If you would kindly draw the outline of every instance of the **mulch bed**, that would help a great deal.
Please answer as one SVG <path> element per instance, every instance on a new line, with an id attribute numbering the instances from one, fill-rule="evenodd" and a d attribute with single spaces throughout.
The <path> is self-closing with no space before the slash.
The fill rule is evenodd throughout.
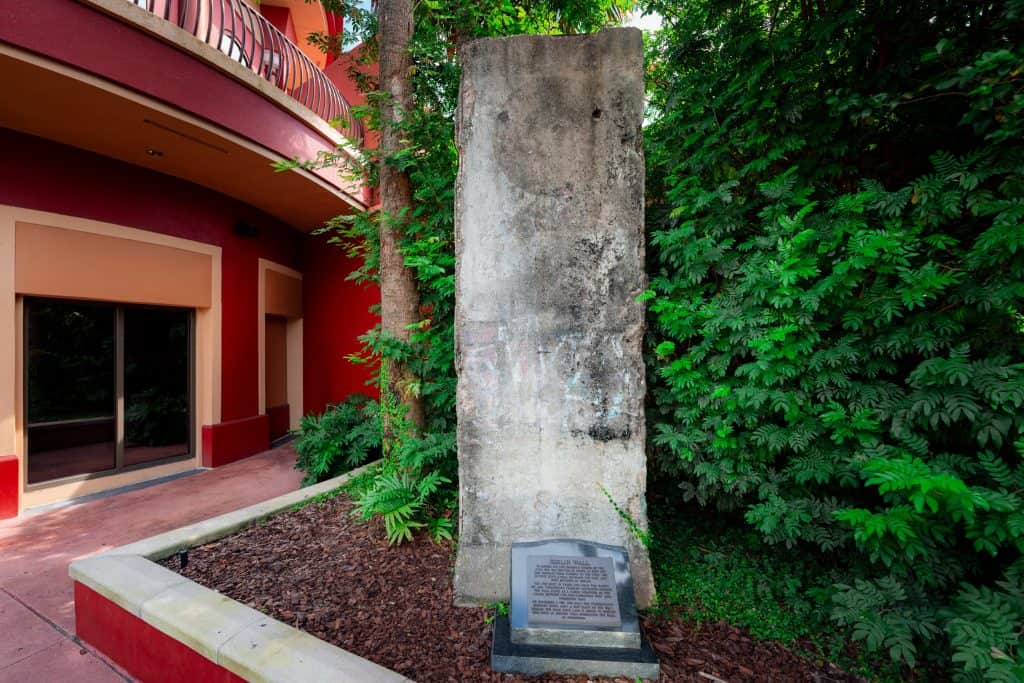
<path id="1" fill-rule="evenodd" d="M 584 676 L 525 677 L 491 672 L 489 665 L 491 627 L 484 619 L 490 614 L 486 608 L 456 608 L 452 606 L 453 547 L 423 539 L 389 548 L 379 523 L 364 524 L 351 516 L 352 502 L 341 496 L 282 514 L 216 542 L 190 550 L 185 576 L 317 637 L 398 672 L 420 683 L 439 682 L 588 681 Z M 724 624 L 697 624 L 681 618 L 644 617 L 643 626 L 661 661 L 662 681 L 860 681 L 825 662 L 809 660 L 776 643 L 758 641 L 740 629 Z M 164 561 L 166 567 L 180 571 L 177 557 Z"/>

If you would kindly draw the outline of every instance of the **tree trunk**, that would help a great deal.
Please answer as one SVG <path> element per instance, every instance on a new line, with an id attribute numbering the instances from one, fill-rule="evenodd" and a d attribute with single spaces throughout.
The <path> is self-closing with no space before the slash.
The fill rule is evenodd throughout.
<path id="1" fill-rule="evenodd" d="M 380 256 L 381 320 L 384 333 L 407 342 L 410 337 L 409 326 L 417 322 L 419 317 L 419 298 L 413 271 L 405 267 L 399 248 L 400 228 L 393 223 L 404 223 L 411 212 L 413 203 L 410 179 L 406 173 L 388 164 L 385 159 L 401 149 L 401 135 L 397 127 L 406 111 L 412 110 L 413 100 L 409 46 L 413 33 L 413 6 L 411 0 L 379 0 L 377 8 L 379 57 L 379 88 L 385 96 L 381 104 L 380 175 L 381 210 L 384 218 L 380 225 Z M 385 358 L 383 362 L 388 384 L 381 389 L 406 408 L 406 419 L 420 429 L 424 424 L 423 401 L 409 389 L 416 379 L 405 365 Z M 383 411 L 384 438 L 389 442 L 394 436 L 390 416 Z"/>

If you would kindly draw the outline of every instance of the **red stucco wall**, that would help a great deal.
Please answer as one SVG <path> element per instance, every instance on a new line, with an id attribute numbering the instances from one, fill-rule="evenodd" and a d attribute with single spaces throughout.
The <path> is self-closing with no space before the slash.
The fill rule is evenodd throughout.
<path id="1" fill-rule="evenodd" d="M 15 455 L 0 455 L 0 519 L 15 517 L 18 513 L 18 499 L 21 486 L 18 475 L 19 471 L 18 460 Z"/>
<path id="2" fill-rule="evenodd" d="M 365 64 L 360 61 L 364 56 L 365 46 L 361 43 L 341 55 L 324 69 L 324 73 L 335 85 L 347 101 L 353 106 L 360 106 L 366 104 L 366 98 L 364 93 L 360 91 L 356 81 L 352 76 L 353 72 L 374 81 L 378 78 L 378 68 L 376 63 Z M 366 146 L 372 148 L 377 146 L 379 139 L 379 134 L 375 131 L 366 131 Z"/>
<path id="3" fill-rule="evenodd" d="M 303 345 L 304 369 L 303 385 L 304 413 L 321 413 L 327 404 L 337 402 L 355 392 L 377 397 L 376 389 L 365 384 L 372 374 L 367 366 L 351 364 L 345 357 L 360 350 L 359 336 L 371 329 L 379 319 L 368 312 L 369 307 L 379 303 L 379 290 L 372 286 L 358 286 L 344 278 L 356 267 L 341 247 L 327 244 L 324 237 L 310 237 L 305 244 L 304 257 Z"/>
<path id="4" fill-rule="evenodd" d="M 203 425 L 201 434 L 202 446 L 202 463 L 204 467 L 218 467 L 244 458 L 268 449 L 270 440 L 270 427 L 268 415 L 259 415 L 252 417 L 226 421 L 213 425 Z"/>
<path id="5" fill-rule="evenodd" d="M 251 429 L 263 430 L 261 442 L 254 434 L 242 434 L 237 425 L 213 435 L 210 444 L 223 445 L 225 457 L 210 453 L 215 464 L 260 450 L 254 446 L 258 441 L 267 447 L 267 419 L 253 420 L 259 413 L 258 300 L 258 258 L 267 259 L 304 272 L 304 378 L 307 413 L 362 389 L 369 371 L 349 364 L 343 357 L 359 348 L 355 338 L 374 324 L 366 308 L 377 298 L 376 288 L 361 288 L 343 279 L 351 268 L 340 249 L 300 233 L 248 205 L 193 184 L 78 149 L 0 128 L 0 203 L 75 216 L 149 230 L 222 247 L 222 424 L 243 420 Z M 258 227 L 257 237 L 241 238 L 233 230 L 240 220 Z"/>
<path id="6" fill-rule="evenodd" d="M 290 9 L 286 7 L 273 6 L 261 4 L 258 7 L 260 14 L 264 17 L 287 37 L 293 44 L 299 44 L 294 25 Z"/>

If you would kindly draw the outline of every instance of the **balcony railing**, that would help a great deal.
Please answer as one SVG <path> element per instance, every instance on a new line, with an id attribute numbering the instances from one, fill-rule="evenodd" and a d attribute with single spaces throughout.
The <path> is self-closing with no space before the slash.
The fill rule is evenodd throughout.
<path id="1" fill-rule="evenodd" d="M 361 143 L 363 135 L 362 125 L 352 114 L 348 103 L 331 80 L 300 49 L 244 0 L 126 0 L 178 26 L 269 82 L 326 121 L 340 121 L 341 130 L 349 137 Z"/>

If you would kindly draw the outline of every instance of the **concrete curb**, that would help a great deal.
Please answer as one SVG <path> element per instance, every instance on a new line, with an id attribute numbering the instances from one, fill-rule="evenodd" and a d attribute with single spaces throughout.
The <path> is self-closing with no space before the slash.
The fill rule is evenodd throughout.
<path id="1" fill-rule="evenodd" d="M 180 550 L 195 547 L 227 536 L 259 519 L 279 513 L 294 505 L 339 488 L 349 480 L 363 473 L 380 461 L 375 461 L 351 471 L 347 474 L 215 517 L 106 551 L 103 555 L 140 555 L 151 560 L 159 560 L 167 558 Z"/>
<path id="2" fill-rule="evenodd" d="M 72 562 L 68 569 L 70 577 L 179 643 L 238 676 L 254 683 L 303 683 L 319 681 L 362 683 L 366 681 L 406 682 L 410 679 L 280 622 L 154 563 L 179 551 L 222 538 L 254 522 L 336 489 L 377 463 L 371 463 L 339 477 L 238 510 L 107 551 L 102 554 Z"/>

